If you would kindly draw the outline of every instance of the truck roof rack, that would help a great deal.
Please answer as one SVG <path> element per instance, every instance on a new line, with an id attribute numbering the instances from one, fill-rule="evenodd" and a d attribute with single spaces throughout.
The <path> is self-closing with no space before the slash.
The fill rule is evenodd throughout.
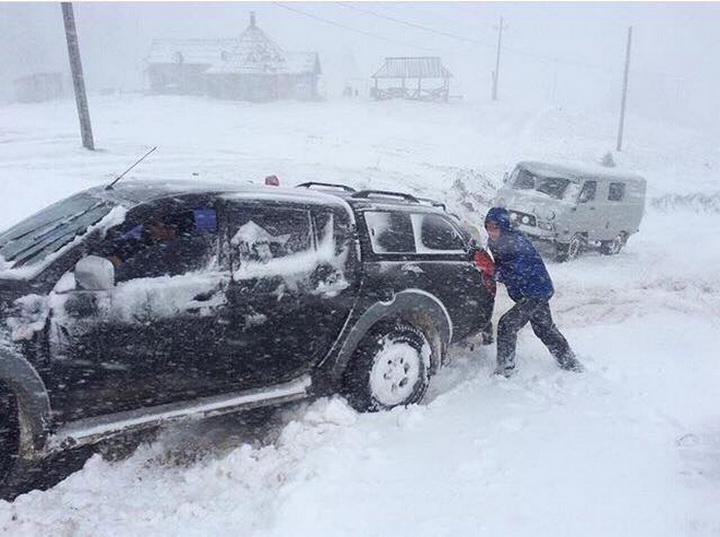
<path id="1" fill-rule="evenodd" d="M 412 203 L 419 203 L 418 199 L 410 194 L 390 191 L 378 190 L 364 190 L 353 193 L 351 196 L 352 198 L 361 199 L 365 198 L 366 199 L 375 196 L 380 197 L 384 197 L 399 198 Z"/>
<path id="2" fill-rule="evenodd" d="M 439 207 L 442 208 L 447 213 L 447 209 L 445 204 L 441 202 L 428 198 L 417 198 L 418 202 L 428 204 L 435 207 Z"/>
<path id="3" fill-rule="evenodd" d="M 310 181 L 296 185 L 296 188 L 307 188 L 309 189 L 314 187 L 325 188 L 331 188 L 340 189 L 346 192 L 354 193 L 356 190 L 349 186 L 340 184 L 320 182 Z"/>

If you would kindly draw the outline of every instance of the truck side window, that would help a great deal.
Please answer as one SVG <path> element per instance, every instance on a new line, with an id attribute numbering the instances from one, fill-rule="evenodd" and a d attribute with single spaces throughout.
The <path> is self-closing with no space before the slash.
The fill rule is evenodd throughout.
<path id="1" fill-rule="evenodd" d="M 608 201 L 621 201 L 624 199 L 625 189 L 625 183 L 609 183 Z"/>
<path id="2" fill-rule="evenodd" d="M 120 282 L 138 278 L 150 278 L 165 275 L 173 276 L 205 268 L 211 261 L 216 244 L 217 216 L 215 209 L 203 207 L 156 213 L 148 217 L 143 223 L 135 225 L 128 229 L 111 230 L 102 255 L 111 260 L 116 268 L 116 281 Z"/>
<path id="3" fill-rule="evenodd" d="M 584 184 L 580 194 L 578 198 L 578 203 L 586 203 L 595 199 L 597 188 L 597 181 L 586 181 Z"/>
<path id="4" fill-rule="evenodd" d="M 365 212 L 365 220 L 367 225 L 373 251 L 376 253 L 415 253 L 415 243 L 413 230 L 410 215 L 406 213 L 394 212 Z"/>
<path id="5" fill-rule="evenodd" d="M 426 251 L 439 251 L 448 252 L 450 251 L 463 252 L 465 247 L 463 239 L 451 224 L 441 216 L 436 214 L 428 214 L 424 215 L 413 215 L 412 218 L 416 228 L 416 238 L 420 238 L 417 244 L 417 249 L 418 253 L 422 253 Z"/>
<path id="6" fill-rule="evenodd" d="M 231 238 L 231 245 L 235 250 L 240 262 L 253 262 L 266 263 L 271 260 L 302 252 L 313 250 L 310 215 L 308 211 L 288 208 L 265 208 L 261 209 L 249 208 L 245 209 L 241 208 L 233 216 L 230 228 Z"/>

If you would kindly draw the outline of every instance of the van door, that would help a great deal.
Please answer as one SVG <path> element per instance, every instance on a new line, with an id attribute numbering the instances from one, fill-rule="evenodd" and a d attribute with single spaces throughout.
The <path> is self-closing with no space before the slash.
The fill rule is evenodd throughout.
<path id="1" fill-rule="evenodd" d="M 607 199 L 608 215 L 605 233 L 601 240 L 611 240 L 618 236 L 622 231 L 627 232 L 629 225 L 627 208 L 628 210 L 626 183 L 621 181 L 614 181 L 609 183 Z"/>
<path id="2" fill-rule="evenodd" d="M 599 226 L 605 223 L 599 224 L 600 212 L 598 209 L 598 184 L 596 180 L 586 180 L 583 184 L 579 195 L 578 196 L 577 204 L 573 211 L 574 216 L 571 217 L 569 238 L 576 233 L 585 233 L 589 241 L 596 240 L 597 235 L 600 231 Z"/>

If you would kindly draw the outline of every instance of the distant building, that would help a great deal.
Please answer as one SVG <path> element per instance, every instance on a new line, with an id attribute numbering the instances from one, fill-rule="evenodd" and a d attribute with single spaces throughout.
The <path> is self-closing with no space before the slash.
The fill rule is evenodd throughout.
<path id="1" fill-rule="evenodd" d="M 439 57 L 393 57 L 385 58 L 385 62 L 381 67 L 372 77 L 375 86 L 371 89 L 371 95 L 377 100 L 397 98 L 432 101 L 447 101 L 449 96 L 449 81 L 452 75 L 444 66 Z"/>
<path id="2" fill-rule="evenodd" d="M 50 73 L 35 73 L 19 78 L 14 81 L 14 86 L 15 100 L 18 102 L 39 102 L 46 101 L 62 97 L 64 94 L 63 77 L 62 73 L 52 72 Z"/>
<path id="3" fill-rule="evenodd" d="M 224 99 L 252 101 L 268 101 L 293 98 L 304 100 L 312 100 L 318 98 L 318 80 L 321 70 L 318 54 L 313 52 L 286 52 L 270 40 L 256 24 L 254 13 L 250 13 L 250 26 L 236 39 L 155 39 L 148 57 L 147 72 L 152 93 L 169 94 L 167 93 L 206 95 Z"/>

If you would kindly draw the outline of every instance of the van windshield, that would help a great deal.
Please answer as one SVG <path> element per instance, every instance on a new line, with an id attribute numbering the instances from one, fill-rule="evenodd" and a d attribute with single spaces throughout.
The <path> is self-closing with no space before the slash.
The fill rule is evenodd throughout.
<path id="1" fill-rule="evenodd" d="M 113 206 L 110 202 L 100 200 L 85 193 L 81 193 L 52 205 L 21 222 L 0 234 L 0 268 L 13 268 L 37 263 L 73 240 L 76 236 L 84 234 L 89 227 L 98 222 L 109 213 Z"/>
<path id="2" fill-rule="evenodd" d="M 513 173 L 511 180 L 511 187 L 516 190 L 532 190 L 547 195 L 554 199 L 563 199 L 564 195 L 570 182 L 568 179 L 555 177 L 547 177 L 534 174 L 522 168 L 517 168 Z"/>

